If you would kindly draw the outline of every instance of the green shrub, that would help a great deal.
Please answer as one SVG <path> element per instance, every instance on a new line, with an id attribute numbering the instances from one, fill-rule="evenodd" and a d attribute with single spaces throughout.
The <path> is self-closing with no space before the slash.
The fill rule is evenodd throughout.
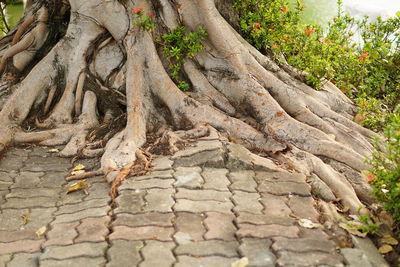
<path id="1" fill-rule="evenodd" d="M 184 62 L 185 58 L 193 58 L 196 53 L 203 51 L 205 47 L 203 46 L 202 42 L 206 39 L 207 35 L 206 30 L 202 27 L 199 28 L 198 31 L 192 32 L 187 33 L 185 26 L 181 26 L 176 28 L 173 32 L 163 35 L 161 42 L 163 46 L 163 51 L 165 56 L 171 63 L 169 66 L 170 76 L 174 79 L 178 86 L 182 91 L 188 91 L 190 87 L 188 83 L 180 80 L 179 77 L 181 73 L 181 69 Z"/>
<path id="2" fill-rule="evenodd" d="M 307 72 L 306 83 L 317 89 L 322 85 L 322 79 L 330 80 L 340 89 L 357 102 L 359 98 L 373 98 L 380 102 L 386 114 L 392 113 L 400 101 L 400 13 L 396 17 L 385 20 L 379 18 L 374 22 L 368 22 L 367 18 L 357 20 L 342 11 L 342 2 L 338 0 L 339 8 L 338 14 L 325 30 L 317 25 L 306 25 L 301 23 L 300 19 L 304 6 L 301 1 L 297 0 L 294 4 L 286 0 L 237 0 L 234 5 L 240 11 L 240 23 L 243 36 L 252 44 L 262 52 L 270 51 L 278 63 L 291 65 L 299 70 Z M 366 126 L 378 131 L 382 130 L 383 125 L 375 120 L 382 114 L 372 114 L 371 109 L 362 111 L 365 117 Z M 359 43 L 354 41 L 354 32 L 359 32 L 361 39 Z"/>
<path id="3" fill-rule="evenodd" d="M 388 118 L 388 126 L 384 129 L 384 134 L 386 141 L 384 144 L 380 144 L 377 139 L 375 146 L 377 150 L 369 161 L 373 168 L 369 174 L 367 179 L 371 183 L 375 195 L 379 201 L 383 203 L 386 209 L 390 212 L 397 223 L 400 223 L 400 116 L 397 112 Z"/>

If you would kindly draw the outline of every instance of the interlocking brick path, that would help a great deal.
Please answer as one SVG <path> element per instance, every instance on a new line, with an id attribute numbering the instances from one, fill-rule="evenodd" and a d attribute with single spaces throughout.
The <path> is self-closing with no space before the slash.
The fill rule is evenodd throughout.
<path id="1" fill-rule="evenodd" d="M 354 248 L 340 251 L 323 229 L 306 229 L 299 226 L 296 219 L 304 218 L 318 223 L 319 215 L 304 175 L 289 172 L 278 168 L 270 161 L 252 155 L 242 147 L 213 140 L 204 140 L 170 157 L 159 157 L 153 163 L 153 172 L 145 176 L 128 178 L 119 188 L 119 195 L 112 208 L 108 194 L 109 185 L 100 178 L 86 180 L 89 184 L 88 195 L 81 191 L 65 194 L 69 185 L 64 179 L 73 166 L 68 159 L 59 158 L 48 152 L 47 148 L 38 147 L 10 149 L 0 163 L 0 266 L 116 266 L 147 266 L 151 267 L 174 266 L 202 266 L 219 267 L 228 266 L 244 257 L 248 258 L 250 266 L 383 266 L 384 262 L 366 257 L 363 250 Z M 88 168 L 95 168 L 98 162 L 94 160 L 81 161 Z M 36 234 L 39 229 L 45 229 L 44 235 Z"/>

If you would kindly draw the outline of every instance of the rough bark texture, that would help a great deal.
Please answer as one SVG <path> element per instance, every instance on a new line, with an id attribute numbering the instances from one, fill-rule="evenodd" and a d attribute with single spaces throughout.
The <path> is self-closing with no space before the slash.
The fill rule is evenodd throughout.
<path id="1" fill-rule="evenodd" d="M 275 159 L 294 171 L 300 172 L 328 186 L 337 198 L 354 212 L 362 211 L 363 202 L 369 202 L 368 186 L 359 176 L 359 172 L 368 168 L 363 159 L 374 150 L 370 143 L 374 133 L 352 122 L 356 107 L 332 84 L 328 83 L 318 92 L 296 78 L 297 74 L 289 67 L 282 68 L 247 43 L 238 33 L 237 16 L 230 0 L 138 0 L 134 1 L 72 0 L 33 1 L 18 26 L 0 41 L 2 82 L 0 90 L 0 151 L 13 144 L 32 143 L 43 145 L 66 145 L 60 156 L 101 157 L 102 170 L 110 181 L 123 169 L 133 164 L 141 147 L 145 145 L 150 134 L 157 134 L 175 150 L 182 138 L 192 138 L 217 130 L 219 134 L 254 151 Z M 207 30 L 208 38 L 204 43 L 206 50 L 185 61 L 183 69 L 193 92 L 181 92 L 168 74 L 167 62 L 155 40 L 180 25 L 185 25 L 188 31 L 195 31 L 201 26 Z M 144 8 L 144 13 L 152 12 L 157 26 L 151 33 L 134 26 L 135 17 L 131 11 L 137 7 Z"/>

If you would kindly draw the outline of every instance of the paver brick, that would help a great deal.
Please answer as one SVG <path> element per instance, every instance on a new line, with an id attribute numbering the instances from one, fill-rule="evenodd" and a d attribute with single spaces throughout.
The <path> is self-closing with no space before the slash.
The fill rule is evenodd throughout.
<path id="1" fill-rule="evenodd" d="M 227 214 L 215 212 L 207 212 L 204 222 L 207 228 L 207 233 L 203 236 L 207 239 L 219 239 L 227 241 L 235 240 L 235 236 L 236 228 L 233 223 L 234 218 L 233 214 Z"/>
<path id="2" fill-rule="evenodd" d="M 77 213 L 69 214 L 64 214 L 57 216 L 55 220 L 50 224 L 52 225 L 63 223 L 77 221 L 85 218 L 94 217 L 100 217 L 107 216 L 110 209 L 109 205 L 104 207 L 96 208 L 92 208 L 76 212 Z"/>
<path id="3" fill-rule="evenodd" d="M 110 240 L 134 240 L 132 241 L 149 240 L 172 241 L 172 236 L 174 232 L 174 228 L 170 227 L 146 226 L 138 227 L 116 226 L 113 229 L 113 233 L 109 237 Z"/>
<path id="4" fill-rule="evenodd" d="M 47 188 L 39 188 L 21 189 L 17 188 L 19 189 L 12 189 L 10 193 L 6 196 L 7 199 L 12 198 L 21 198 L 25 199 L 27 198 L 29 199 L 37 197 L 39 197 L 58 198 L 60 191 L 59 189 Z"/>
<path id="5" fill-rule="evenodd" d="M 173 185 L 177 187 L 182 187 L 192 189 L 201 188 L 204 183 L 204 181 L 201 175 L 200 174 L 201 169 L 197 167 L 193 168 L 179 167 L 177 170 L 174 175 L 176 179 L 176 181 Z"/>
<path id="6" fill-rule="evenodd" d="M 136 214 L 135 215 L 129 214 L 118 214 L 115 221 L 113 222 L 113 226 L 122 226 L 120 225 L 132 227 L 145 226 L 162 226 L 166 227 L 168 226 L 172 226 L 172 219 L 176 216 L 172 213 L 146 212 L 148 213 Z"/>
<path id="7" fill-rule="evenodd" d="M 300 238 L 296 239 L 278 238 L 274 238 L 274 243 L 271 248 L 275 251 L 279 251 L 284 250 L 296 252 L 305 252 L 318 251 L 322 252 L 333 253 L 335 250 L 334 244 L 327 240 L 322 239 Z"/>
<path id="8" fill-rule="evenodd" d="M 43 188 L 41 187 L 49 188 L 53 188 L 62 186 L 65 182 L 65 178 L 66 174 L 65 173 L 55 172 L 46 172 L 46 174 L 45 175 L 40 177 L 40 181 L 37 185 L 37 187 Z"/>
<path id="9" fill-rule="evenodd" d="M 128 190 L 137 190 L 144 189 L 159 188 L 168 189 L 172 187 L 172 184 L 176 181 L 173 179 L 165 179 L 151 178 L 153 179 L 139 180 L 131 180 L 133 179 L 128 180 L 119 187 L 119 191 Z"/>
<path id="10" fill-rule="evenodd" d="M 174 265 L 174 267 L 178 267 L 197 266 L 209 267 L 222 266 L 227 267 L 232 266 L 230 265 L 238 260 L 238 258 L 229 258 L 216 256 L 204 257 L 198 258 L 200 257 L 193 257 L 184 255 L 182 256 L 178 256 L 177 259 L 178 262 Z"/>
<path id="11" fill-rule="evenodd" d="M 263 181 L 258 187 L 258 191 L 260 192 L 264 192 L 276 195 L 285 196 L 291 195 L 291 194 L 295 195 L 304 196 L 311 196 L 310 190 L 311 190 L 310 186 L 307 184 L 303 184 L 292 182 L 275 182 Z"/>
<path id="12" fill-rule="evenodd" d="M 78 236 L 78 234 L 75 228 L 79 225 L 79 222 L 71 222 L 73 223 L 68 223 L 58 224 L 54 225 L 52 229 L 47 233 L 47 238 L 48 240 L 44 243 L 44 247 L 50 246 L 54 246 L 70 245 L 74 243 L 74 239 Z"/>
<path id="13" fill-rule="evenodd" d="M 344 256 L 344 260 L 346 264 L 347 265 L 353 267 L 373 267 L 373 265 L 369 262 L 368 258 L 364 253 L 363 251 L 359 249 L 349 248 L 343 248 L 340 250 L 342 255 Z"/>
<path id="14" fill-rule="evenodd" d="M 224 152 L 222 149 L 210 150 L 206 149 L 208 150 L 204 150 L 189 156 L 179 157 L 174 159 L 174 167 L 178 167 L 183 166 L 187 167 L 194 166 L 221 167 L 224 167 L 225 163 L 224 156 Z"/>
<path id="15" fill-rule="evenodd" d="M 180 211 L 193 212 L 200 213 L 208 211 L 213 211 L 225 213 L 230 213 L 232 208 L 233 208 L 233 204 L 230 202 L 208 201 L 195 201 L 184 199 L 178 199 L 174 207 L 175 212 L 176 211 Z"/>
<path id="16" fill-rule="evenodd" d="M 109 261 L 105 267 L 114 267 L 133 266 L 137 266 L 140 261 L 142 260 L 141 256 L 139 252 L 144 246 L 143 242 L 137 241 L 117 240 L 111 241 L 111 247 L 108 249 L 107 254 Z"/>
<path id="17" fill-rule="evenodd" d="M 180 199 L 180 198 L 192 200 L 197 201 L 201 201 L 210 200 L 219 201 L 223 202 L 230 201 L 231 193 L 229 192 L 224 192 L 213 190 L 205 190 L 207 189 L 199 190 L 191 190 L 184 188 L 179 188 L 177 193 L 175 195 L 176 198 Z"/>
<path id="18" fill-rule="evenodd" d="M 291 173 L 283 171 L 277 172 L 263 172 L 257 171 L 255 174 L 255 180 L 259 183 L 261 183 L 265 181 L 276 182 L 293 182 L 303 184 L 301 183 L 306 183 L 306 177 L 304 174 L 298 173 Z"/>
<path id="19" fill-rule="evenodd" d="M 108 183 L 96 183 L 89 187 L 88 190 L 89 195 L 85 197 L 85 201 L 86 200 L 105 198 L 110 199 L 110 197 L 108 193 L 110 188 Z M 77 191 L 76 193 L 78 193 Z"/>
<path id="20" fill-rule="evenodd" d="M 288 205 L 292 211 L 294 215 L 299 216 L 297 217 L 308 219 L 315 222 L 318 222 L 319 214 L 315 209 L 314 206 L 314 202 L 313 198 L 309 197 L 305 197 L 293 196 L 289 198 Z"/>
<path id="21" fill-rule="evenodd" d="M 186 255 L 198 257 L 214 256 L 233 257 L 238 256 L 237 250 L 239 246 L 238 242 L 234 241 L 229 242 L 225 241 L 217 240 L 208 240 L 204 241 L 192 242 L 188 243 L 179 245 L 175 250 L 176 255 Z"/>
<path id="22" fill-rule="evenodd" d="M 128 179 L 127 181 L 136 180 L 136 181 L 154 179 L 166 179 L 173 178 L 173 170 L 171 169 L 167 169 L 169 170 L 153 171 L 145 175 L 133 177 L 132 176 L 131 180 Z"/>
<path id="23" fill-rule="evenodd" d="M 251 193 L 240 191 L 234 191 L 233 196 L 233 201 L 235 204 L 235 206 L 233 210 L 238 213 L 239 212 L 247 212 L 257 214 L 261 214 L 263 209 L 264 209 L 263 205 L 261 205 L 259 201 L 261 196 L 257 193 Z"/>
<path id="24" fill-rule="evenodd" d="M 195 240 L 193 241 L 203 240 L 203 235 L 205 234 L 206 230 L 203 224 L 203 221 L 205 217 L 203 214 L 198 214 L 186 212 L 177 212 L 176 214 L 175 225 L 177 230 L 181 233 L 187 234 L 189 240 Z"/>
<path id="25" fill-rule="evenodd" d="M 48 259 L 50 260 L 44 260 L 40 261 L 40 267 L 64 267 L 69 266 L 73 267 L 74 266 L 103 267 L 107 260 L 103 257 L 94 257 L 96 258 L 88 257 L 77 257 L 77 258 L 62 260 L 54 260 Z"/>
<path id="26" fill-rule="evenodd" d="M 90 258 L 99 257 L 103 257 L 105 251 L 108 246 L 106 242 L 100 243 L 81 243 L 68 246 L 52 246 L 45 248 L 44 253 L 41 255 L 40 260 L 52 259 L 61 260 L 79 257 L 92 257 Z"/>
<path id="27" fill-rule="evenodd" d="M 175 203 L 173 198 L 172 197 L 173 193 L 174 195 L 175 190 L 171 188 L 172 189 L 153 189 L 147 190 L 147 194 L 145 196 L 145 200 L 146 202 L 144 207 L 144 211 L 151 212 L 170 212 L 172 211 L 172 207 Z"/>
<path id="28" fill-rule="evenodd" d="M 242 171 L 231 172 L 229 175 L 230 179 L 232 183 L 230 186 L 231 191 L 232 190 L 240 190 L 248 192 L 256 192 L 256 190 L 257 184 L 254 179 L 255 174 L 254 171 L 248 170 L 240 170 Z"/>
<path id="29" fill-rule="evenodd" d="M 0 162 L 0 170 L 7 172 L 11 171 L 12 170 L 18 171 L 19 170 L 23 167 L 24 163 L 24 160 L 21 160 L 21 158 L 17 156 L 13 155 L 8 155 L 7 157 L 3 157 Z"/>
<path id="30" fill-rule="evenodd" d="M 316 266 L 320 265 L 331 266 L 344 266 L 342 257 L 336 254 L 332 254 L 319 252 L 305 253 L 299 253 L 284 251 L 278 253 L 277 266 Z"/>
<path id="31" fill-rule="evenodd" d="M 157 157 L 159 158 L 155 158 L 152 162 L 152 167 L 155 171 L 171 169 L 172 167 L 173 161 L 172 161 L 167 157 Z"/>
<path id="32" fill-rule="evenodd" d="M 222 191 L 229 191 L 228 187 L 230 184 L 230 182 L 227 177 L 228 170 L 226 169 L 209 168 L 205 168 L 203 172 L 202 171 L 202 176 L 204 179 L 203 189 L 212 189 Z"/>
<path id="33" fill-rule="evenodd" d="M 144 197 L 146 193 L 147 192 L 141 191 L 137 192 L 129 190 L 128 190 L 124 192 L 118 197 L 116 199 L 117 208 L 113 211 L 117 214 L 120 213 L 136 213 L 140 212 L 144 210 L 144 204 L 145 206 Z"/>
<path id="34" fill-rule="evenodd" d="M 38 253 L 34 254 L 26 253 L 17 253 L 19 254 L 14 254 L 11 261 L 7 264 L 7 267 L 34 267 L 38 266 L 38 259 L 40 254 Z"/>
<path id="35" fill-rule="evenodd" d="M 175 153 L 171 158 L 171 159 L 175 161 L 177 159 L 184 157 L 189 157 L 204 151 L 211 151 L 218 150 L 222 148 L 222 143 L 218 141 L 206 141 L 204 142 L 198 142 L 197 145 L 196 145 L 192 147 L 188 147 Z"/>
<path id="36" fill-rule="evenodd" d="M 90 218 L 82 219 L 80 224 L 77 228 L 79 235 L 75 240 L 76 243 L 83 242 L 98 242 L 105 241 L 105 238 L 109 232 L 108 228 L 111 218 L 107 216 L 103 217 L 97 218 Z"/>
<path id="37" fill-rule="evenodd" d="M 12 253 L 25 252 L 30 253 L 39 252 L 41 249 L 41 244 L 45 241 L 42 239 L 40 240 L 21 240 L 8 243 L 0 243 L 0 255 L 5 254 Z"/>
<path id="38" fill-rule="evenodd" d="M 32 229 L 36 231 L 38 229 L 50 223 L 53 219 L 53 215 L 56 210 L 56 208 L 33 208 L 35 209 L 30 209 L 30 213 L 26 213 L 28 216 L 29 222 L 23 227 L 26 229 Z M 22 222 L 22 217 L 20 217 L 20 218 Z"/>
<path id="39" fill-rule="evenodd" d="M 144 261 L 140 263 L 139 267 L 150 267 L 159 266 L 161 267 L 166 266 L 171 266 L 175 262 L 175 258 L 172 252 L 172 250 L 176 245 L 172 242 L 149 241 L 145 241 L 145 245 L 141 251 L 142 255 L 143 255 Z"/>
<path id="40" fill-rule="evenodd" d="M 34 230 L 30 229 L 20 229 L 22 230 L 14 231 L 0 231 L 0 242 L 4 242 L 4 243 L 17 241 L 19 240 L 28 239 L 33 240 L 37 240 L 39 239 L 36 235 Z"/>
<path id="41" fill-rule="evenodd" d="M 23 188 L 30 189 L 35 187 L 39 185 L 41 181 L 41 178 L 46 174 L 43 172 L 22 172 L 15 176 L 15 181 L 11 188 Z"/>
<path id="42" fill-rule="evenodd" d="M 53 197 L 32 197 L 30 198 L 9 198 L 7 199 L 5 204 L 2 205 L 2 208 L 5 209 L 9 208 L 14 209 L 38 208 L 49 208 L 54 207 L 56 206 L 57 198 Z"/>
<path id="43" fill-rule="evenodd" d="M 70 214 L 74 213 L 88 209 L 103 207 L 108 205 L 109 200 L 107 199 L 91 199 L 93 200 L 83 201 L 79 203 L 64 205 L 59 208 L 59 210 L 54 214 L 57 215 L 66 214 Z"/>
<path id="44" fill-rule="evenodd" d="M 293 226 L 271 225 L 259 225 L 243 224 L 239 224 L 239 229 L 236 234 L 239 237 L 246 237 L 265 238 L 269 238 L 281 236 L 281 237 L 294 238 L 298 237 L 299 230 L 297 227 Z"/>
<path id="45" fill-rule="evenodd" d="M 283 225 L 287 226 L 294 225 L 295 222 L 294 218 L 290 217 L 281 217 L 263 214 L 255 214 L 244 212 L 240 212 L 237 218 L 236 217 L 236 222 L 240 224 L 245 223 L 253 224 L 258 225 L 265 225 L 274 224 Z"/>
<path id="46" fill-rule="evenodd" d="M 262 193 L 261 196 L 260 202 L 263 204 L 264 208 L 264 214 L 271 216 L 278 217 L 288 217 L 292 212 L 286 203 L 287 199 L 286 197 L 282 196 L 277 196 L 266 193 Z"/>
<path id="47" fill-rule="evenodd" d="M 276 259 L 275 255 L 271 252 L 270 247 L 272 243 L 269 239 L 248 238 L 244 238 L 241 240 L 241 244 L 239 248 L 239 251 L 242 257 L 247 257 L 249 260 L 249 266 L 270 267 L 274 267 Z"/>

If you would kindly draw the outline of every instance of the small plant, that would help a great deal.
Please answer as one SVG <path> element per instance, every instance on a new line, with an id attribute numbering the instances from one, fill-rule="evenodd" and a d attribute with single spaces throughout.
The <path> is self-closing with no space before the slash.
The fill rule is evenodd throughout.
<path id="1" fill-rule="evenodd" d="M 190 87 L 188 83 L 179 80 L 180 75 L 182 66 L 184 62 L 185 58 L 193 58 L 196 53 L 203 51 L 205 47 L 204 47 L 202 43 L 207 37 L 207 33 L 205 29 L 201 27 L 196 32 L 192 32 L 186 33 L 186 28 L 183 26 L 181 26 L 176 28 L 173 32 L 163 35 L 162 38 L 163 51 L 167 59 L 171 61 L 171 64 L 169 65 L 170 75 L 178 84 L 178 86 L 181 90 L 185 91 L 189 90 Z"/>
<path id="2" fill-rule="evenodd" d="M 376 140 L 375 145 L 377 152 L 373 153 L 372 157 L 368 162 L 373 166 L 372 170 L 367 175 L 367 181 L 372 185 L 374 193 L 377 199 L 384 204 L 386 210 L 390 212 L 397 223 L 400 223 L 400 115 L 395 113 L 389 117 L 387 126 L 384 131 L 386 142 L 382 144 L 382 142 Z"/>
<path id="3" fill-rule="evenodd" d="M 153 22 L 154 14 L 155 13 L 149 12 L 146 14 L 144 14 L 143 9 L 144 8 L 136 8 L 131 12 L 136 15 L 136 19 L 133 23 L 141 29 L 145 30 L 146 31 L 152 31 L 155 27 L 155 23 Z"/>
<path id="4" fill-rule="evenodd" d="M 187 82 L 183 81 L 179 81 L 177 86 L 178 86 L 179 89 L 183 91 L 188 91 L 190 88 L 190 86 Z"/>

